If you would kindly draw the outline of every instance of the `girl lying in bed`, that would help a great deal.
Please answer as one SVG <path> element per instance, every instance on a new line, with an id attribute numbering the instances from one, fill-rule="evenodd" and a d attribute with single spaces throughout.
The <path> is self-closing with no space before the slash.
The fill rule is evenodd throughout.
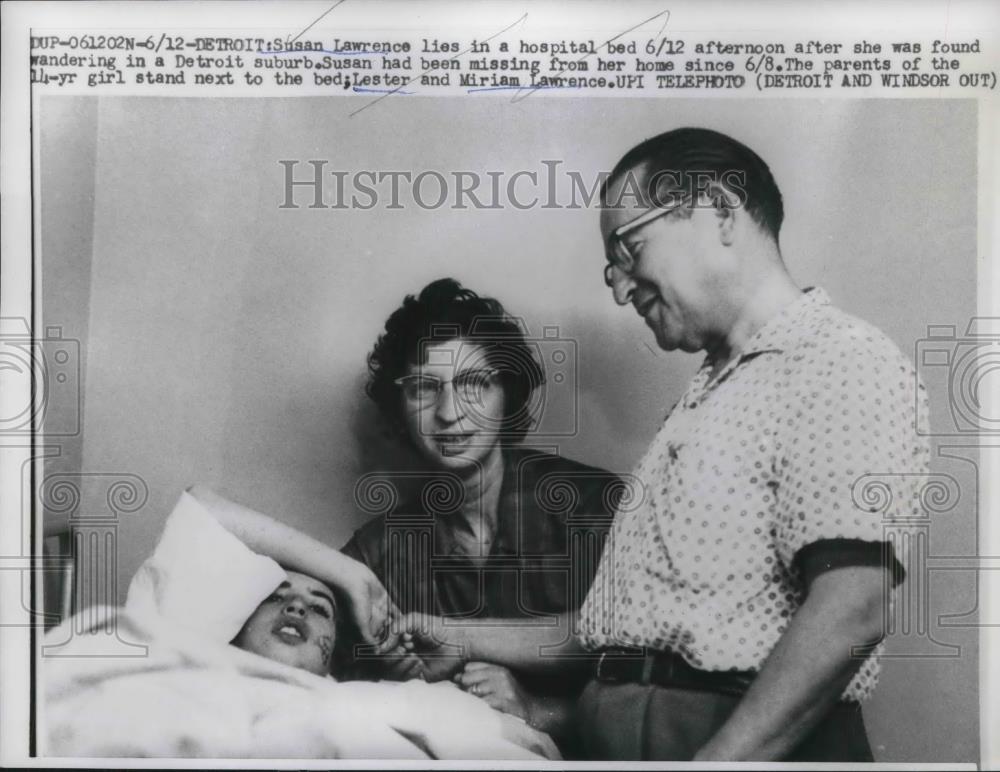
<path id="1" fill-rule="evenodd" d="M 353 619 L 376 649 L 394 648 L 406 666 L 421 667 L 389 631 L 388 616 L 392 609 L 364 567 L 293 529 L 197 488 L 182 495 L 154 550 L 133 578 L 124 608 L 83 611 L 48 633 L 43 646 L 43 755 L 99 757 L 356 758 L 559 758 L 551 739 L 447 683 L 340 682 L 328 676 L 339 622 Z"/>
<path id="2" fill-rule="evenodd" d="M 367 566 L 301 532 L 267 516 L 224 498 L 205 486 L 195 485 L 186 492 L 223 527 L 253 551 L 281 563 L 289 577 L 260 604 L 231 642 L 240 648 L 323 676 L 337 670 L 334 657 L 339 629 L 350 629 L 350 640 L 361 639 L 395 677 L 401 680 L 420 677 L 424 667 L 421 660 L 405 648 L 399 636 L 391 631 L 389 620 L 396 610 L 381 583 Z M 339 652 L 343 659 L 353 659 L 348 652 Z M 342 612 L 337 603 L 338 596 L 345 607 Z"/>
<path id="3" fill-rule="evenodd" d="M 232 643 L 242 649 L 320 675 L 325 675 L 331 672 L 333 650 L 337 636 L 337 608 L 333 593 L 325 584 L 305 574 L 289 571 L 287 577 L 270 596 L 264 599 L 246 622 Z"/>

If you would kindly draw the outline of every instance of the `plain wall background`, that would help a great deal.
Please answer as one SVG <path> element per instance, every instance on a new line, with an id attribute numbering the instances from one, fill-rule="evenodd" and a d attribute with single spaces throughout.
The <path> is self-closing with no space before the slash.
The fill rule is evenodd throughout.
<path id="1" fill-rule="evenodd" d="M 771 166 L 786 201 L 782 251 L 798 283 L 825 287 L 837 305 L 876 324 L 910 355 L 929 324 L 964 325 L 975 312 L 975 104 L 970 101 L 679 100 L 543 98 L 535 95 L 514 105 L 504 97 L 386 99 L 352 119 L 348 115 L 368 99 L 276 99 L 42 98 L 40 116 L 43 321 L 81 340 L 85 353 L 83 435 L 51 469 L 139 475 L 150 489 L 147 505 L 118 523 L 119 598 L 184 486 L 200 481 L 337 546 L 364 520 L 352 501 L 355 480 L 386 454 L 363 394 L 365 358 L 390 311 L 430 280 L 450 274 L 482 294 L 496 296 L 539 337 L 544 326 L 557 326 L 561 337 L 575 341 L 578 358 L 577 434 L 557 442 L 567 456 L 622 471 L 631 469 L 701 358 L 663 353 L 633 310 L 616 308 L 601 280 L 603 261 L 595 210 L 385 210 L 312 210 L 308 190 L 296 194 L 301 210 L 279 210 L 284 194 L 281 159 L 299 159 L 298 177 L 309 174 L 308 159 L 326 159 L 330 170 L 545 171 L 541 161 L 556 159 L 591 181 L 641 139 L 680 125 L 701 125 L 727 132 L 755 149 Z M 877 758 L 889 761 L 974 760 L 978 742 L 976 630 L 939 626 L 940 613 L 974 625 L 977 601 L 972 573 L 938 572 L 931 580 L 931 635 L 963 649 L 960 657 L 889 659 L 867 717 Z M 965 461 L 939 460 L 935 466 L 960 480 L 963 496 L 960 505 L 934 518 L 931 552 L 942 555 L 975 554 L 975 467 Z M 947 423 L 947 390 L 929 383 L 935 429 Z M 106 509 L 105 502 L 85 496 L 80 508 Z M 890 653 L 907 647 L 890 638 Z"/>

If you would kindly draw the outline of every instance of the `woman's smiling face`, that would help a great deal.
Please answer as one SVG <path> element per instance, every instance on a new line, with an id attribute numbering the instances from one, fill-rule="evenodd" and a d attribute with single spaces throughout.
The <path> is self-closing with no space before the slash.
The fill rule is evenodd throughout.
<path id="1" fill-rule="evenodd" d="M 441 469 L 458 472 L 473 472 L 498 450 L 504 415 L 505 396 L 496 371 L 487 360 L 482 346 L 459 339 L 427 344 L 422 349 L 424 363 L 410 366 L 401 386 L 406 428 L 411 440 L 424 456 Z"/>

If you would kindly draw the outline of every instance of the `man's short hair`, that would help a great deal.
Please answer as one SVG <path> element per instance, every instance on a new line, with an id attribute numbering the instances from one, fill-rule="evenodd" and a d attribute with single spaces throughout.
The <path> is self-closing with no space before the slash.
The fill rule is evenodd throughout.
<path id="1" fill-rule="evenodd" d="M 666 132 L 640 143 L 622 157 L 602 186 L 601 201 L 607 207 L 607 192 L 611 182 L 634 170 L 640 172 L 639 187 L 652 206 L 662 206 L 679 195 L 694 199 L 693 193 L 704 188 L 706 179 L 720 183 L 738 198 L 740 207 L 777 242 L 783 219 L 782 197 L 768 166 L 754 151 L 725 134 L 707 129 L 686 127 Z"/>

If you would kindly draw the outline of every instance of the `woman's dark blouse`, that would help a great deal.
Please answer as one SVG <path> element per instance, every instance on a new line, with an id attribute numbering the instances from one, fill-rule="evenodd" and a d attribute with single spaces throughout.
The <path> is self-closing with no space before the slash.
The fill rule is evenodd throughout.
<path id="1" fill-rule="evenodd" d="M 616 506 L 625 488 L 622 479 L 610 472 L 547 453 L 524 449 L 504 450 L 504 471 L 498 507 L 497 531 L 487 557 L 474 559 L 459 552 L 446 522 L 461 507 L 459 478 L 447 473 L 404 476 L 410 488 L 416 483 L 421 492 L 394 506 L 390 495 L 386 514 L 379 515 L 357 530 L 342 552 L 372 568 L 402 612 L 421 612 L 444 616 L 515 618 L 557 614 L 578 609 L 591 585 Z M 380 477 L 383 484 L 393 482 L 391 473 Z"/>

